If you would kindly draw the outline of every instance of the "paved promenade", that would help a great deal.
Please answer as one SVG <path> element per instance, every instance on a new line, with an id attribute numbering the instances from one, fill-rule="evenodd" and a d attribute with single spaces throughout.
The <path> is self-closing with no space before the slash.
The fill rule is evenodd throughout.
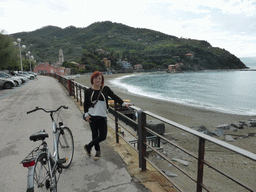
<path id="1" fill-rule="evenodd" d="M 0 168 L 1 172 L 0 177 L 0 192 L 24 192 L 26 189 L 27 169 L 22 166 L 20 162 L 34 147 L 38 146 L 39 142 L 33 142 L 28 139 L 30 135 L 44 128 L 50 137 L 46 140 L 52 150 L 52 125 L 49 115 L 42 111 L 38 111 L 27 115 L 27 111 L 34 109 L 36 106 L 48 109 L 55 109 L 62 105 L 67 105 L 70 109 L 61 111 L 61 116 L 65 125 L 71 128 L 74 137 L 75 145 L 75 152 L 73 161 L 69 169 L 63 170 L 58 183 L 58 191 L 63 192 L 69 192 L 73 191 L 86 192 L 98 191 L 105 192 L 114 192 L 161 191 L 165 191 L 152 177 L 156 178 L 160 176 L 154 172 L 153 176 L 147 171 L 142 173 L 136 164 L 137 158 L 131 160 L 131 153 L 127 151 L 126 146 L 114 143 L 115 139 L 113 135 L 113 131 L 109 130 L 108 139 L 102 143 L 102 157 L 97 161 L 93 161 L 93 155 L 90 159 L 86 154 L 83 148 L 84 144 L 89 142 L 91 138 L 91 134 L 89 126 L 82 118 L 82 114 L 81 110 L 58 82 L 54 78 L 42 76 L 38 76 L 38 81 L 30 81 L 25 85 L 8 90 L 0 90 Z M 114 124 L 109 119 L 109 125 Z"/>

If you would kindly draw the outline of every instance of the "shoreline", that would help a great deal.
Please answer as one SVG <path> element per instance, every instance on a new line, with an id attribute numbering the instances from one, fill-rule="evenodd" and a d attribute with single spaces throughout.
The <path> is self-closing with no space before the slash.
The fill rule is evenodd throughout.
<path id="1" fill-rule="evenodd" d="M 256 119 L 256 116 L 240 115 L 236 114 L 232 114 L 221 112 L 204 109 L 172 102 L 147 97 L 130 93 L 125 88 L 121 88 L 109 82 L 111 80 L 123 76 L 129 75 L 132 73 L 125 73 L 123 74 L 118 74 L 104 75 L 105 79 L 105 85 L 108 85 L 113 90 L 115 94 L 122 98 L 124 100 L 129 100 L 137 107 L 145 111 L 149 111 L 153 113 L 185 126 L 190 127 L 197 127 L 202 125 L 206 127 L 210 131 L 216 130 L 216 126 L 226 124 L 239 123 L 239 121 L 246 121 L 250 119 Z M 90 75 L 85 75 L 80 77 L 74 80 L 84 85 L 90 87 Z M 254 128 L 248 127 L 246 125 L 244 129 L 239 129 L 235 133 L 238 135 L 242 135 L 254 132 Z M 256 150 L 250 146 L 243 144 L 239 141 L 236 145 L 234 141 L 233 144 L 252 152 L 256 152 Z M 219 137 L 218 137 L 218 139 L 224 139 Z"/>
<path id="2" fill-rule="evenodd" d="M 116 74 L 104 75 L 105 79 L 105 85 L 108 85 L 114 92 L 116 94 L 123 99 L 127 99 L 131 101 L 134 105 L 140 108 L 144 111 L 150 111 L 156 114 L 171 120 L 189 127 L 201 124 L 205 126 L 215 127 L 221 124 L 226 124 L 237 123 L 241 120 L 245 121 L 251 119 L 256 119 L 256 115 L 245 115 L 229 113 L 207 109 L 175 102 L 162 100 L 163 99 L 152 98 L 128 92 L 125 88 L 119 87 L 110 82 L 112 80 L 116 78 L 121 78 L 119 77 L 130 75 L 135 75 L 132 73 L 124 73 L 122 74 Z M 90 87 L 90 75 L 81 76 L 74 80 L 86 86 Z"/>
<path id="3" fill-rule="evenodd" d="M 203 97 L 201 102 L 200 97 L 198 98 L 186 96 L 186 97 L 172 96 L 171 97 L 172 93 L 168 94 L 163 90 L 163 94 L 158 93 L 154 94 L 152 91 L 148 90 L 148 84 L 146 87 L 145 91 L 143 91 L 143 88 L 139 86 L 134 86 L 131 84 L 127 83 L 126 78 L 128 77 L 127 81 L 131 81 L 129 79 L 130 77 L 133 81 L 136 79 L 141 77 L 139 76 L 147 75 L 147 73 L 139 73 L 137 74 L 132 73 L 124 75 L 119 74 L 116 78 L 112 78 L 108 81 L 111 81 L 111 87 L 123 87 L 123 89 L 126 89 L 126 93 L 128 90 L 130 94 L 142 97 L 154 99 L 162 101 L 166 101 L 171 103 L 194 108 L 208 111 L 221 112 L 219 113 L 238 115 L 251 117 L 256 116 L 255 108 L 252 108 L 252 105 L 248 106 L 249 104 L 247 101 L 244 106 L 238 101 L 232 103 L 228 102 L 227 106 L 221 99 L 218 103 L 217 97 L 213 97 L 217 99 L 207 102 Z M 224 99 L 229 96 L 233 99 L 239 99 L 236 95 L 229 94 L 220 96 Z M 157 74 L 157 78 L 159 78 L 159 74 L 161 75 L 162 73 L 155 73 L 155 72 L 151 75 Z M 168 90 L 171 91 L 172 87 Z M 217 89 L 215 94 L 218 93 Z M 188 94 L 186 91 L 184 94 Z M 243 102 L 247 100 L 241 100 Z M 151 78 L 150 82 L 153 80 Z M 220 85 L 220 90 L 222 88 Z M 208 97 L 206 94 L 206 98 Z M 198 90 L 201 91 L 203 90 Z M 208 96 L 211 97 L 213 96 Z"/>

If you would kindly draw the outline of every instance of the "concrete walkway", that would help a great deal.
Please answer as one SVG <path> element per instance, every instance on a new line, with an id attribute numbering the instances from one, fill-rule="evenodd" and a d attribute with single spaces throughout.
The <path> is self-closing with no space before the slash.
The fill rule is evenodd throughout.
<path id="1" fill-rule="evenodd" d="M 152 178 L 148 172 L 141 172 L 138 167 L 136 154 L 132 157 L 127 147 L 121 144 L 116 144 L 113 132 L 113 130 L 109 130 L 108 139 L 101 144 L 102 156 L 98 161 L 93 161 L 93 155 L 90 159 L 86 154 L 83 148 L 84 144 L 89 142 L 91 138 L 91 132 L 88 124 L 82 118 L 82 113 L 81 109 L 67 93 L 55 78 L 39 76 L 37 81 L 30 81 L 26 84 L 8 91 L 5 96 L 0 96 L 0 168 L 1 172 L 0 177 L 0 192 L 13 192 L 26 191 L 27 168 L 23 167 L 20 162 L 29 152 L 39 144 L 38 142 L 33 142 L 28 139 L 30 135 L 42 129 L 46 130 L 50 137 L 46 140 L 52 150 L 52 127 L 49 115 L 42 111 L 38 111 L 27 115 L 26 112 L 35 108 L 36 106 L 48 109 L 56 109 L 61 105 L 67 105 L 70 109 L 61 111 L 60 114 L 65 125 L 71 128 L 75 142 L 75 152 L 73 161 L 69 169 L 63 170 L 58 183 L 58 191 L 63 192 L 69 192 L 73 191 L 80 192 L 92 192 L 96 191 L 111 192 L 164 191 L 172 191 L 170 190 L 164 190 L 162 186 L 168 186 L 165 181 L 160 182 L 153 179 L 160 177 L 155 171 Z M 169 189 L 173 187 L 169 186 Z"/>

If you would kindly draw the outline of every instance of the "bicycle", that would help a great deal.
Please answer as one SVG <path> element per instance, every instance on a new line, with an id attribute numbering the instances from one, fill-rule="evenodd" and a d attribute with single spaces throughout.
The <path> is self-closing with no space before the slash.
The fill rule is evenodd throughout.
<path id="1" fill-rule="evenodd" d="M 74 153 L 74 143 L 73 136 L 71 131 L 68 127 L 64 126 L 62 121 L 60 122 L 58 127 L 54 118 L 54 114 L 57 114 L 60 119 L 61 119 L 58 111 L 62 108 L 67 109 L 69 108 L 64 105 L 55 110 L 46 110 L 42 108 L 37 107 L 32 110 L 27 112 L 27 114 L 40 110 L 50 114 L 53 126 L 53 157 L 51 154 L 48 146 L 45 140 L 49 135 L 43 130 L 33 134 L 29 138 L 30 140 L 35 142 L 41 140 L 42 142 L 39 146 L 32 150 L 21 162 L 23 166 L 28 168 L 27 187 L 27 192 L 42 191 L 46 191 L 57 192 L 57 183 L 63 168 L 65 169 L 69 167 L 72 161 Z"/>

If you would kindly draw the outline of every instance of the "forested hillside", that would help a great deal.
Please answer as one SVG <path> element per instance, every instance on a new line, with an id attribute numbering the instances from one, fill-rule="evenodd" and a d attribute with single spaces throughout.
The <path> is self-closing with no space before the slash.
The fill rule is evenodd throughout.
<path id="1" fill-rule="evenodd" d="M 47 61 L 51 63 L 58 61 L 59 48 L 63 50 L 65 61 L 69 62 L 74 61 L 92 66 L 98 63 L 104 57 L 108 58 L 114 67 L 118 58 L 126 60 L 132 64 L 143 64 L 143 66 L 153 68 L 167 68 L 168 65 L 180 62 L 184 63 L 183 70 L 208 69 L 237 69 L 247 67 L 235 56 L 222 48 L 213 47 L 206 41 L 180 38 L 155 31 L 147 29 L 135 28 L 120 24 L 107 21 L 94 23 L 85 28 L 78 28 L 71 26 L 64 29 L 52 26 L 47 26 L 31 32 L 16 33 L 11 35 L 14 39 L 21 38 L 23 44 L 27 45 L 27 50 L 30 50 L 38 62 L 43 62 Z M 97 58 L 88 61 L 87 54 Z M 193 57 L 188 58 L 185 54 L 192 53 Z"/>

